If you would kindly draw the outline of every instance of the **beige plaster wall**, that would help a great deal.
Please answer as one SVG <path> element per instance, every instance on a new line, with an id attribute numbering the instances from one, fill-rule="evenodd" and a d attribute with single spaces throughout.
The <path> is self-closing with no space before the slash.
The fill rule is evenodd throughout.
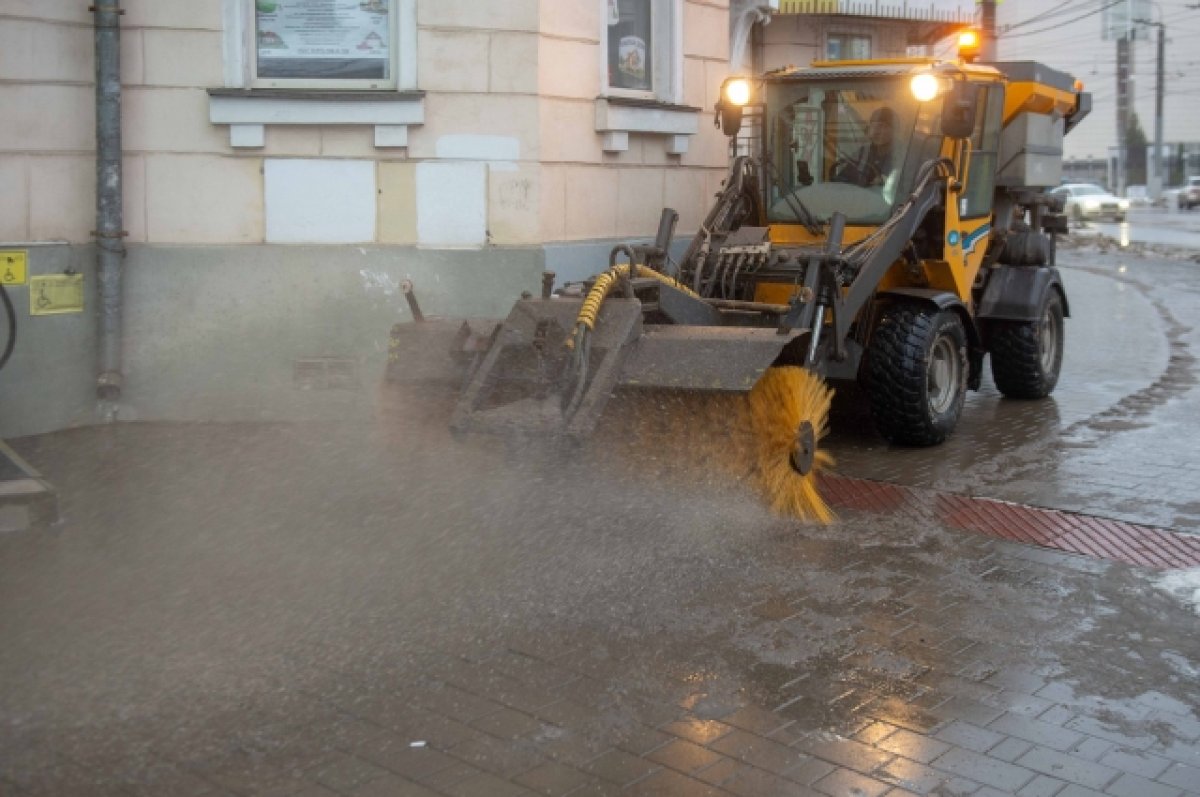
<path id="1" fill-rule="evenodd" d="M 261 239 L 261 184 L 255 159 L 244 160 L 229 149 L 227 134 L 209 124 L 206 88 L 222 83 L 221 0 L 169 4 L 150 0 L 124 0 L 121 44 L 125 215 L 129 241 L 232 242 Z M 95 114 L 92 16 L 85 3 L 0 0 L 0 101 L 10 123 L 0 126 L 0 174 L 18 175 L 17 190 L 7 196 L 7 203 L 23 210 L 5 215 L 0 225 L 3 240 L 89 242 L 95 225 Z"/>
<path id="2" fill-rule="evenodd" d="M 775 16 L 763 31 L 763 46 L 764 68 L 771 69 L 792 66 L 802 67 L 825 57 L 828 34 L 852 34 L 869 35 L 872 39 L 872 58 L 904 57 L 907 52 L 908 23 L 850 16 L 804 15 Z"/>
<path id="3" fill-rule="evenodd" d="M 728 0 L 683 0 L 682 103 L 701 108 L 687 154 L 668 155 L 666 135 L 632 133 L 628 152 L 605 153 L 595 125 L 596 98 L 601 92 L 601 0 L 517 0 L 485 4 L 472 0 L 417 0 L 418 82 L 425 95 L 425 124 L 410 127 L 407 149 L 376 149 L 371 126 L 267 126 L 263 148 L 231 148 L 227 126 L 210 124 L 208 89 L 224 84 L 222 0 L 165 3 L 160 0 L 123 0 L 122 36 L 123 130 L 126 226 L 131 243 L 190 244 L 264 242 L 264 158 L 344 158 L 376 161 L 378 243 L 415 243 L 412 211 L 418 201 L 413 164 L 445 157 L 440 148 L 449 137 L 481 136 L 515 145 L 516 159 L 489 166 L 486 186 L 489 242 L 505 246 L 654 234 L 661 205 L 669 202 L 681 212 L 680 233 L 694 230 L 726 165 L 726 141 L 708 122 L 728 60 Z M 0 127 L 0 240 L 89 242 L 94 224 L 94 110 L 92 21 L 84 3 L 0 0 L 0 106 L 6 109 L 6 124 Z"/>

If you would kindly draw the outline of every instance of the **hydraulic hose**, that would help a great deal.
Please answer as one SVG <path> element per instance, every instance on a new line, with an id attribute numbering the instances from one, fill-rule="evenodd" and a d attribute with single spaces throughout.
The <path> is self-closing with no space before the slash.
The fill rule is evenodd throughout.
<path id="1" fill-rule="evenodd" d="M 0 282 L 0 301 L 4 306 L 7 319 L 7 332 L 5 348 L 0 355 L 0 370 L 6 365 L 12 354 L 15 346 L 17 332 L 16 327 L 16 314 L 13 305 L 4 285 Z"/>
<path id="2" fill-rule="evenodd" d="M 608 270 L 597 276 L 583 303 L 577 316 L 574 333 L 565 340 L 565 347 L 572 352 L 571 361 L 568 372 L 575 383 L 564 406 L 564 411 L 573 411 L 582 399 L 590 365 L 591 333 L 594 329 L 602 303 L 621 279 L 628 277 L 631 272 L 637 276 L 651 278 L 699 299 L 699 295 L 673 278 L 645 266 L 627 263 L 611 266 Z M 613 258 L 622 251 L 632 257 L 632 250 L 624 246 L 613 249 Z"/>
<path id="3" fill-rule="evenodd" d="M 593 286 L 589 291 L 577 316 L 576 325 L 577 333 L 581 327 L 590 331 L 594 328 L 601 305 L 620 279 L 629 277 L 631 264 L 622 264 L 611 268 L 597 277 Z M 636 265 L 635 276 L 655 279 L 688 295 L 698 299 L 701 298 L 695 292 L 675 279 L 642 265 Z M 575 348 L 575 337 L 567 338 L 567 348 Z"/>

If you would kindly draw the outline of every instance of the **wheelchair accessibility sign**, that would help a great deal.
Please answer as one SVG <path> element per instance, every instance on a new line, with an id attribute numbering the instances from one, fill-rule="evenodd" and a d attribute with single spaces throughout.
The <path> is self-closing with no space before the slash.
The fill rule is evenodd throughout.
<path id="1" fill-rule="evenodd" d="M 30 287 L 30 311 L 33 316 L 81 313 L 84 309 L 84 278 L 82 274 L 61 274 L 57 275 L 40 275 L 33 278 Z"/>
<path id="2" fill-rule="evenodd" d="M 8 286 L 26 285 L 28 280 L 27 257 L 27 251 L 21 250 L 0 250 L 0 284 Z"/>

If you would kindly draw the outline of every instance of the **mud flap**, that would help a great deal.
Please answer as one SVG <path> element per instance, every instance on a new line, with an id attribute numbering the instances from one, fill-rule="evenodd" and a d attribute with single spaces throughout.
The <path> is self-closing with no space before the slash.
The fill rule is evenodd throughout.
<path id="1" fill-rule="evenodd" d="M 1057 268 L 1048 266 L 1008 266 L 995 269 L 989 278 L 980 301 L 977 315 L 980 320 L 1037 321 L 1042 298 L 1046 290 L 1057 289 L 1063 301 L 1064 317 L 1069 317 L 1069 308 L 1061 277 Z"/>

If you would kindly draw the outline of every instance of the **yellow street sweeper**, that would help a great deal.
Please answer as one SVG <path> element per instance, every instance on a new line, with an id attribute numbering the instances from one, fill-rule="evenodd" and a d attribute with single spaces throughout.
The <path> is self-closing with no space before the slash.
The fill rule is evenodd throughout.
<path id="1" fill-rule="evenodd" d="M 830 460 L 819 450 L 832 394 L 826 380 L 855 380 L 865 389 L 878 432 L 892 443 L 920 446 L 942 443 L 958 423 L 967 389 L 978 389 L 986 356 L 998 389 L 1011 398 L 1038 399 L 1051 393 L 1059 377 L 1068 304 L 1055 260 L 1054 236 L 1067 228 L 1060 201 L 1045 190 L 1060 183 L 1063 137 L 1088 114 L 1092 102 L 1075 78 L 1035 62 L 975 64 L 969 51 L 950 61 L 922 58 L 826 62 L 725 81 L 716 111 L 734 156 L 722 191 L 678 264 L 667 256 L 677 214 L 666 208 L 653 246 L 616 246 L 605 269 L 572 295 L 522 299 L 490 335 L 461 334 L 477 353 L 451 422 L 456 429 L 546 432 L 578 437 L 589 436 L 614 389 L 652 388 L 740 393 L 757 441 L 756 472 L 773 506 L 781 512 L 826 521 L 831 515 L 816 490 L 815 473 Z"/>

